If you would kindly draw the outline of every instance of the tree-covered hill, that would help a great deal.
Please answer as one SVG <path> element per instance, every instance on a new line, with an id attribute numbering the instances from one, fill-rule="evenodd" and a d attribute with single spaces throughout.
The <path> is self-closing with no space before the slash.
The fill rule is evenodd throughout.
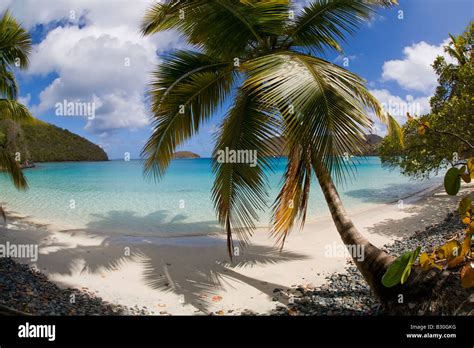
<path id="1" fill-rule="evenodd" d="M 20 125 L 6 119 L 5 121 L 0 122 L 0 142 L 11 152 L 21 154 L 21 163 L 30 160 L 37 162 L 72 161 L 104 161 L 108 160 L 107 155 L 103 149 L 84 138 L 69 131 L 41 121 L 27 125 Z"/>

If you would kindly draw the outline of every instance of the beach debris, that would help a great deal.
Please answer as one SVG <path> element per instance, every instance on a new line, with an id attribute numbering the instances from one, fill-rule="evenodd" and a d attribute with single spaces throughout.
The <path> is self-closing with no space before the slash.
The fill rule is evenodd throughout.
<path id="1" fill-rule="evenodd" d="M 217 296 L 213 296 L 212 299 L 213 302 L 220 302 L 223 298 L 223 297 L 216 295 Z"/>

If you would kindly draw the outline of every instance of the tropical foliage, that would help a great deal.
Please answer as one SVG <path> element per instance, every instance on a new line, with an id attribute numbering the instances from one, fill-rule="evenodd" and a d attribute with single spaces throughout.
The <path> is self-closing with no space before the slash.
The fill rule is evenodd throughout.
<path id="1" fill-rule="evenodd" d="M 466 32 L 458 37 L 451 36 L 451 41 L 445 50 L 455 61 L 449 65 L 443 57 L 438 57 L 433 66 L 439 77 L 439 84 L 435 96 L 431 99 L 432 113 L 419 118 L 408 115 L 408 123 L 402 128 L 405 135 L 405 148 L 401 149 L 387 136 L 382 145 L 383 160 L 391 166 L 400 166 L 405 174 L 418 177 L 428 177 L 433 171 L 437 172 L 443 168 L 449 167 L 444 176 L 444 187 L 447 194 L 456 196 L 460 190 L 462 181 L 469 184 L 474 177 L 473 95 L 473 67 L 472 47 L 474 35 L 474 26 L 471 22 Z M 462 240 L 452 239 L 428 252 L 420 253 L 419 264 L 424 271 L 434 268 L 441 270 L 463 266 L 461 276 L 462 285 L 467 288 L 474 286 L 474 271 L 471 248 L 474 229 L 472 194 L 468 193 L 459 203 L 458 211 L 460 219 L 465 226 L 465 234 Z M 399 257 L 386 272 L 382 280 L 383 284 L 388 287 L 405 283 L 420 252 L 419 248 Z"/>
<path id="2" fill-rule="evenodd" d="M 471 145 L 474 143 L 474 105 L 473 101 L 474 91 L 474 61 L 472 55 L 472 49 L 474 37 L 474 23 L 470 23 L 465 33 L 457 37 L 451 36 L 451 41 L 445 50 L 453 60 L 448 63 L 444 57 L 440 56 L 435 60 L 433 66 L 438 76 L 439 85 L 430 101 L 431 107 L 431 113 L 418 117 L 416 122 L 408 122 L 403 126 L 404 140 L 404 148 L 401 147 L 389 137 L 385 138 L 380 148 L 381 160 L 385 165 L 395 168 L 399 168 L 403 174 L 418 178 L 425 178 L 451 167 L 461 159 L 474 155 Z M 462 135 L 462 139 L 452 135 Z"/>
<path id="3" fill-rule="evenodd" d="M 254 229 L 259 211 L 266 208 L 268 197 L 266 172 L 273 167 L 269 157 L 275 150 L 277 136 L 283 136 L 288 154 L 288 164 L 281 191 L 274 205 L 273 232 L 282 243 L 295 223 L 304 224 L 312 175 L 318 172 L 327 182 L 331 177 L 321 173 L 330 173 L 338 180 L 350 171 L 350 164 L 343 159 L 344 153 L 361 154 L 366 146 L 364 134 L 373 122 L 367 116 L 371 110 L 395 133 L 399 132 L 398 124 L 388 115 L 383 112 L 378 102 L 367 90 L 363 79 L 345 69 L 319 57 L 324 51 L 341 51 L 341 42 L 366 20 L 379 8 L 393 5 L 397 1 L 385 0 L 314 0 L 300 12 L 287 0 L 262 1 L 236 0 L 197 0 L 193 1 L 168 1 L 157 3 L 147 12 L 142 27 L 143 34 L 148 35 L 168 30 L 178 30 L 196 50 L 181 50 L 168 55 L 154 72 L 149 92 L 152 106 L 154 131 L 143 150 L 146 172 L 156 178 L 163 177 L 177 147 L 199 131 L 202 124 L 210 118 L 218 108 L 232 97 L 233 103 L 217 133 L 215 151 L 222 149 L 258 151 L 258 165 L 254 167 L 241 163 L 221 163 L 214 158 L 213 167 L 215 178 L 212 194 L 219 220 L 226 229 L 230 254 L 234 248 L 233 238 L 235 234 L 241 243 L 245 243 Z"/>
<path id="4" fill-rule="evenodd" d="M 0 120 L 10 120 L 24 122 L 32 122 L 33 118 L 25 106 L 17 101 L 18 93 L 18 85 L 14 73 L 15 68 L 24 69 L 28 68 L 28 57 L 31 51 L 31 39 L 28 33 L 7 11 L 0 17 Z M 15 186 L 20 189 L 27 189 L 27 182 L 13 153 L 9 152 L 4 146 L 0 146 L 0 169 L 11 178 Z"/>
<path id="5" fill-rule="evenodd" d="M 430 253 L 425 252 L 420 255 L 421 246 L 414 251 L 407 252 L 396 259 L 387 270 L 382 279 L 382 283 L 387 287 L 392 287 L 400 283 L 404 284 L 407 280 L 411 272 L 411 270 L 419 254 L 419 266 L 424 270 L 428 270 L 434 268 L 441 270 L 463 266 L 461 273 L 461 278 L 462 286 L 467 288 L 474 287 L 474 268 L 472 260 L 472 236 L 474 233 L 474 221 L 473 217 L 474 209 L 471 193 L 468 193 L 460 202 L 458 208 L 458 212 L 460 219 L 465 226 L 465 234 L 463 239 L 459 241 L 455 238 L 451 239 L 441 246 L 434 247 Z M 469 184 L 474 177 L 474 157 L 470 157 L 464 162 L 458 162 L 446 172 L 444 179 L 444 187 L 447 194 L 452 195 L 457 195 L 461 187 L 461 180 Z M 429 127 L 424 123 L 419 123 L 420 135 L 422 138 L 425 133 L 421 129 Z M 452 137 L 462 139 L 460 136 L 453 134 Z M 413 118 L 409 122 L 416 122 Z"/>

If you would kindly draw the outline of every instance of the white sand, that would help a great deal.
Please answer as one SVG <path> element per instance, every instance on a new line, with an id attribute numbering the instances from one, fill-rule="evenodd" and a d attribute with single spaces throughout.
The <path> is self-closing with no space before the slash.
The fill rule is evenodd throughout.
<path id="1" fill-rule="evenodd" d="M 328 273 L 343 272 L 347 259 L 345 255 L 327 256 L 327 249 L 334 245 L 342 245 L 338 234 L 329 216 L 307 224 L 303 231 L 294 231 L 289 237 L 282 253 L 273 246 L 274 242 L 265 230 L 258 230 L 252 238 L 252 245 L 241 251 L 230 265 L 223 237 L 154 238 L 121 238 L 105 236 L 88 231 L 59 231 L 47 226 L 35 225 L 29 219 L 10 217 L 8 227 L 0 229 L 0 243 L 39 243 L 40 256 L 34 266 L 49 276 L 51 280 L 64 287 L 88 288 L 107 301 L 129 306 L 147 307 L 154 314 L 202 314 L 215 311 L 221 314 L 238 313 L 245 309 L 261 312 L 269 311 L 281 302 L 272 301 L 274 288 L 287 289 L 296 285 L 320 285 Z M 404 200 L 403 210 L 396 204 L 385 204 L 351 214 L 355 224 L 375 245 L 380 246 L 421 229 L 444 218 L 447 212 L 454 209 L 459 198 L 446 196 L 441 188 L 422 192 Z"/>

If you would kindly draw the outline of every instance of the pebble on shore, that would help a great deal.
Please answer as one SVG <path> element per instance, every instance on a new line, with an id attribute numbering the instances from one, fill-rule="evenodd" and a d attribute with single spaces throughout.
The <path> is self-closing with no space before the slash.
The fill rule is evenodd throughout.
<path id="1" fill-rule="evenodd" d="M 26 265 L 18 263 L 9 258 L 0 258 L 0 306 L 5 306 L 14 310 L 33 315 L 144 315 L 151 314 L 147 308 L 129 307 L 106 302 L 86 288 L 78 289 L 61 289 L 40 272 Z M 297 285 L 287 289 L 273 289 L 273 301 L 289 302 L 287 306 L 279 305 L 270 313 L 257 313 L 248 309 L 241 311 L 227 311 L 237 315 L 364 315 L 391 314 L 382 312 L 378 303 L 371 295 L 369 288 L 353 263 L 349 259 L 346 273 L 335 273 L 327 276 L 327 283 L 317 287 Z M 385 246 L 384 249 L 392 255 L 399 255 L 408 250 L 413 250 L 420 244 L 425 252 L 434 246 L 442 244 L 454 236 L 463 234 L 462 227 L 457 214 L 450 213 L 443 222 L 428 227 L 424 230 Z M 438 302 L 450 304 L 449 306 L 437 308 L 430 312 L 422 311 L 419 305 L 408 307 L 413 311 L 404 314 L 433 315 L 474 315 L 474 297 L 472 291 L 460 287 L 459 275 L 453 270 L 453 278 L 444 286 L 449 286 L 449 291 L 444 291 L 443 300 Z M 459 301 L 463 301 L 462 308 L 453 313 L 452 308 L 459 308 Z M 210 315 L 222 315 L 216 312 Z"/>
<path id="2" fill-rule="evenodd" d="M 26 314 L 39 315 L 141 315 L 149 314 L 146 309 L 137 307 L 131 308 L 125 306 L 113 304 L 104 301 L 86 288 L 78 289 L 62 289 L 52 282 L 43 274 L 26 265 L 14 261 L 10 258 L 0 258 L 0 305 Z"/>

